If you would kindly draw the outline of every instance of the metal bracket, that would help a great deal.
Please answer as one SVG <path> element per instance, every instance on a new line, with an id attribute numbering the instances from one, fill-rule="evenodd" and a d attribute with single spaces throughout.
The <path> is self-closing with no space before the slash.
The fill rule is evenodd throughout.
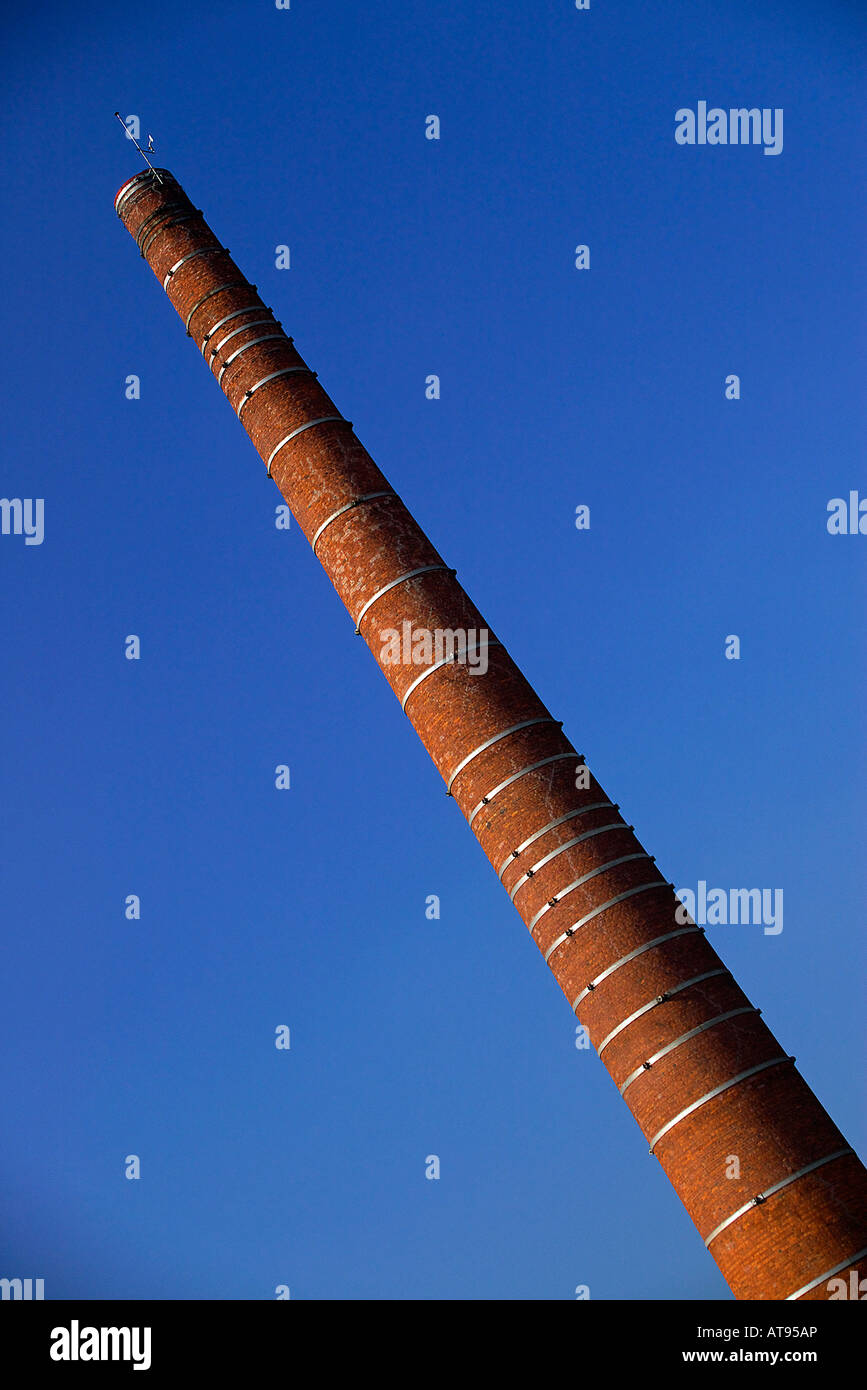
<path id="1" fill-rule="evenodd" d="M 201 217 L 201 210 L 191 210 L 161 223 L 152 230 L 147 239 L 147 245 L 142 245 L 140 251 L 142 258 L 147 259 L 147 252 L 157 236 L 163 231 L 187 221 Z"/>
<path id="2" fill-rule="evenodd" d="M 624 856 L 619 857 L 614 860 L 596 867 L 572 882 L 559 891 L 537 912 L 528 925 L 528 929 L 532 932 L 539 921 L 551 908 L 557 905 L 570 893 L 591 879 L 608 870 L 634 860 L 645 859 L 654 862 L 656 856 L 650 856 L 644 850 Z M 567 935 L 573 934 L 571 928 Z"/>
<path id="3" fill-rule="evenodd" d="M 574 1013 L 587 995 L 592 992 L 609 976 L 623 966 L 647 951 L 668 941 L 687 934 L 705 933 L 704 927 L 693 925 L 687 927 L 683 927 L 655 938 L 625 955 L 608 967 L 591 981 L 573 1002 L 572 1007 Z"/>
<path id="4" fill-rule="evenodd" d="M 266 466 L 267 476 L 271 477 L 271 469 L 274 459 L 279 451 L 290 441 L 308 429 L 319 424 L 329 422 L 338 422 L 347 424 L 352 429 L 352 423 L 339 416 L 325 416 L 309 421 L 293 430 L 283 438 L 270 454 Z"/>
<path id="5" fill-rule="evenodd" d="M 745 1080 L 783 1063 L 796 1061 L 793 1056 L 782 1055 L 749 1068 L 727 1081 L 720 1084 L 680 1111 L 655 1134 L 651 1142 L 649 1152 L 653 1155 L 655 1147 L 661 1138 L 685 1118 L 719 1095 Z"/>
<path id="6" fill-rule="evenodd" d="M 263 386 L 276 379 L 293 374 L 306 374 L 315 379 L 318 374 L 305 365 L 298 365 L 279 370 L 268 375 L 246 391 L 235 411 L 240 420 L 242 410 L 252 396 Z"/>
<path id="7" fill-rule="evenodd" d="M 636 1010 L 609 1032 L 597 1049 L 600 1056 L 609 1043 L 627 1027 L 639 1018 L 686 989 L 711 978 L 730 974 L 727 968 L 721 967 L 691 978 L 667 989 L 653 999 Z M 662 940 L 669 939 L 663 936 Z"/>
<path id="8" fill-rule="evenodd" d="M 577 816 L 600 809 L 608 809 L 619 810 L 619 805 L 606 800 L 577 808 L 553 820 L 535 832 L 520 844 L 503 862 L 498 871 L 498 876 L 501 880 L 505 870 L 523 851 L 549 831 Z M 571 752 L 567 754 L 559 754 L 532 765 L 523 771 L 528 772 L 562 758 L 582 758 L 577 753 Z"/>
<path id="9" fill-rule="evenodd" d="M 356 620 L 355 635 L 360 635 L 360 625 L 364 617 L 373 604 L 385 594 L 404 582 L 423 574 L 435 571 L 443 571 L 455 575 L 456 571 L 442 564 L 435 564 L 417 568 L 398 577 L 381 588 L 369 599 L 364 604 Z"/>
<path id="10" fill-rule="evenodd" d="M 282 331 L 276 334 L 264 335 L 252 340 L 235 350 L 224 362 L 217 376 L 218 384 L 222 383 L 223 375 L 230 365 L 247 350 L 264 342 L 277 340 L 286 341 L 286 336 Z M 242 327 L 252 327 L 256 325 L 245 325 Z"/>
<path id="11" fill-rule="evenodd" d="M 272 318 L 254 320 L 240 325 L 223 337 L 220 341 L 210 352 L 209 368 L 213 368 L 215 359 L 219 354 L 226 343 L 244 331 L 262 326 L 269 326 L 282 327 L 274 320 L 272 314 Z M 270 312 L 270 310 L 265 310 L 263 306 L 256 306 L 256 311 Z M 233 359 L 229 357 L 223 365 L 227 365 Z"/>
<path id="12" fill-rule="evenodd" d="M 618 1089 L 622 1097 L 643 1071 L 649 1071 L 657 1062 L 683 1044 L 714 1026 L 738 1016 L 750 1013 L 759 1015 L 762 1011 L 751 1006 L 742 1006 L 736 1009 L 726 1012 L 706 1021 L 690 1030 L 659 1050 L 632 1072 Z"/>
<path id="13" fill-rule="evenodd" d="M 640 893 L 656 888 L 668 886 L 663 878 L 656 881 L 638 885 L 617 895 L 586 914 L 551 944 L 545 953 L 544 959 L 546 964 L 555 950 L 590 921 L 611 907 Z"/>
<path id="14" fill-rule="evenodd" d="M 723 1231 L 754 1207 L 763 1204 L 772 1196 L 808 1174 L 841 1157 L 855 1153 L 851 1148 L 846 1147 L 808 1164 L 769 1187 L 740 1207 L 716 1227 L 704 1241 L 706 1248 Z"/>
<path id="15" fill-rule="evenodd" d="M 178 261 L 174 265 L 167 273 L 164 279 L 163 284 L 164 292 L 168 290 L 169 281 L 181 267 L 189 261 L 199 256 L 206 254 L 229 254 L 228 249 L 219 245 L 215 245 L 202 248 L 187 254 Z"/>
<path id="16" fill-rule="evenodd" d="M 189 205 L 183 201 L 177 201 L 162 204 L 145 218 L 141 224 L 135 238 L 137 246 L 141 249 L 143 241 L 147 236 L 155 223 L 158 223 L 161 218 L 170 218 L 177 212 L 185 212 Z"/>
<path id="17" fill-rule="evenodd" d="M 786 1297 L 785 1301 L 792 1301 L 800 1298 L 811 1290 L 857 1262 L 867 1255 L 867 1246 L 825 1272 L 809 1283 Z"/>
<path id="18" fill-rule="evenodd" d="M 237 309 L 226 315 L 212 326 L 204 336 L 201 345 L 201 350 L 204 357 L 206 347 L 216 332 L 227 323 L 243 314 L 253 312 L 271 312 L 270 308 L 260 303 Z"/>
<path id="19" fill-rule="evenodd" d="M 145 180 L 150 186 L 156 182 L 165 186 L 164 180 L 158 175 L 165 175 L 177 187 L 177 183 L 167 170 L 156 170 L 151 166 L 134 176 L 123 185 L 116 196 L 115 203 L 115 208 L 118 216 L 121 217 L 121 207 L 131 193 L 136 189 L 143 191 L 137 188 Z"/>
<path id="20" fill-rule="evenodd" d="M 409 686 L 402 699 L 402 710 L 406 713 L 406 705 L 411 694 L 432 674 L 443 667 L 454 662 L 467 654 L 468 647 L 463 653 L 457 652 L 453 655 L 445 657 L 425 669 Z M 489 641 L 483 644 L 476 644 L 475 651 L 487 650 L 503 646 L 498 640 Z"/>
<path id="21" fill-rule="evenodd" d="M 634 828 L 622 821 L 591 829 L 565 842 L 538 861 L 520 878 L 516 882 L 509 894 L 511 901 L 514 902 L 516 894 L 526 882 L 537 874 L 539 870 L 561 854 L 581 843 L 602 833 L 617 830 L 634 830 Z"/>
<path id="22" fill-rule="evenodd" d="M 198 299 L 190 310 L 185 323 L 185 331 L 188 336 L 192 336 L 190 332 L 190 323 L 197 310 L 209 299 L 226 290 L 238 288 L 249 288 L 256 292 L 256 285 L 248 286 L 246 281 L 241 282 L 229 282 L 212 289 Z"/>
<path id="23" fill-rule="evenodd" d="M 321 536 L 330 524 L 341 516 L 365 502 L 386 497 L 397 497 L 393 490 L 381 490 L 362 495 L 343 505 L 327 517 L 325 521 L 318 527 L 313 537 L 311 544 L 314 555 L 316 554 L 316 546 Z"/>
<path id="24" fill-rule="evenodd" d="M 545 716 L 522 721 L 491 737 L 476 748 L 459 763 L 447 780 L 446 794 L 451 796 L 451 788 L 456 778 L 466 767 L 473 760 L 480 754 L 511 734 L 525 728 L 544 723 L 553 723 L 562 729 L 562 721 L 553 720 L 550 716 Z"/>
<path id="25" fill-rule="evenodd" d="M 524 776 L 547 765 L 563 760 L 576 759 L 583 759 L 583 755 L 579 755 L 573 751 L 556 754 L 537 761 L 512 774 L 487 793 L 473 809 L 468 819 L 468 823 L 471 828 L 478 813 L 493 799 L 502 791 Z M 520 850 L 516 850 L 511 853 L 498 872 L 498 877 L 502 877 L 503 872 L 513 858 L 517 857 Z"/>

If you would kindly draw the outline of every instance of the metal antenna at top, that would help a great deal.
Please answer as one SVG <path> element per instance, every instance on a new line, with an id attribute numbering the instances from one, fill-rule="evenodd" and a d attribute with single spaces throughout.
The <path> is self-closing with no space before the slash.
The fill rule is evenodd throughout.
<path id="1" fill-rule="evenodd" d="M 151 170 L 156 180 L 161 184 L 164 182 L 152 164 L 147 155 L 133 135 L 132 136 L 119 112 L 114 113 L 122 126 L 128 139 L 132 140 L 136 148 Z M 148 150 L 153 152 L 153 137 L 148 135 Z"/>

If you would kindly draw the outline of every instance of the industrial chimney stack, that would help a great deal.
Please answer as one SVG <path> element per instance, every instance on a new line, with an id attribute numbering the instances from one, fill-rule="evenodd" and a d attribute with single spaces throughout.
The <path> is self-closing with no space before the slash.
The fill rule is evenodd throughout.
<path id="1" fill-rule="evenodd" d="M 439 771 L 618 1088 L 736 1297 L 743 1299 L 828 1299 L 828 1280 L 848 1276 L 867 1255 L 867 1172 L 696 924 L 689 919 L 662 873 L 498 640 L 293 345 L 170 173 L 148 169 L 123 184 L 114 205 L 213 373 Z M 467 633 L 480 647 L 436 655 L 419 665 L 385 652 L 388 633 Z M 740 1180 L 730 1178 L 733 1155 L 740 1162 Z"/>

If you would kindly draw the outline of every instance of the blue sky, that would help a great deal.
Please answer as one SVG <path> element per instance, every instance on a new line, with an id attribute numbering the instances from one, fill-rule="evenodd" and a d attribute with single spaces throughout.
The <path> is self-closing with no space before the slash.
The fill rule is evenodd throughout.
<path id="1" fill-rule="evenodd" d="M 112 113 L 132 114 L 260 293 L 671 880 L 785 890 L 785 928 L 710 927 L 709 936 L 851 1143 L 866 1149 L 861 1019 L 864 957 L 863 537 L 827 534 L 827 501 L 867 485 L 864 466 L 860 63 L 865 29 L 857 5 L 761 2 L 475 4 L 209 3 L 146 6 L 42 4 L 8 13 L 2 115 L 5 396 L 0 493 L 45 500 L 45 542 L 0 535 L 4 627 L 2 801 L 4 1120 L 0 1142 L 0 1275 L 45 1278 L 47 1298 L 269 1299 L 285 1283 L 293 1298 L 568 1299 L 585 1283 L 594 1298 L 728 1298 L 726 1286 L 596 1055 L 574 1048 L 575 1018 L 299 531 L 274 528 L 275 488 L 111 206 L 116 189 L 141 166 Z M 675 110 L 698 104 L 783 108 L 784 152 L 675 144 Z M 276 764 L 291 765 L 292 790 L 274 790 Z M 123 659 L 128 633 L 141 636 L 141 661 Z M 574 269 L 576 244 L 591 246 L 591 270 Z M 141 1180 L 124 1178 L 125 1155 L 141 1156 Z M 441 400 L 424 399 L 427 374 L 441 376 Z M 741 400 L 723 398 L 727 374 L 740 375 Z M 590 531 L 574 529 L 577 504 L 591 506 Z M 126 375 L 141 377 L 141 400 L 124 399 Z M 441 116 L 441 140 L 424 139 L 428 114 Z M 124 918 L 129 893 L 141 896 L 141 921 Z M 740 635 L 741 660 L 724 659 L 727 635 Z M 424 918 L 429 893 L 441 896 L 441 920 Z M 275 269 L 275 246 L 286 243 L 293 268 Z M 291 1050 L 274 1049 L 279 1024 L 291 1027 Z M 438 1183 L 423 1176 L 429 1153 L 442 1161 Z"/>

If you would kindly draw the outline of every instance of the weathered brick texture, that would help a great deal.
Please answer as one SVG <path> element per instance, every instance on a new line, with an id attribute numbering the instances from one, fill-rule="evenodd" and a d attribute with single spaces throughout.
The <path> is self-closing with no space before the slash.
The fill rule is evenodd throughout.
<path id="1" fill-rule="evenodd" d="M 582 759 L 501 645 L 491 646 L 488 672 L 481 676 L 459 661 L 443 664 L 415 685 L 426 666 L 384 662 L 381 633 L 386 629 L 479 629 L 487 626 L 451 570 L 418 526 L 281 327 L 168 171 L 145 172 L 124 183 L 114 204 L 236 412 L 375 658 L 531 933 L 701 1235 L 737 1298 L 828 1298 L 827 1277 L 867 1264 L 867 1173 L 698 926 L 677 919 L 675 892 L 596 779 L 581 783 Z M 741 1176 L 727 1176 L 736 1158 Z M 791 1176 L 794 1180 L 752 1203 Z M 715 1236 L 716 1229 L 752 1201 Z"/>

